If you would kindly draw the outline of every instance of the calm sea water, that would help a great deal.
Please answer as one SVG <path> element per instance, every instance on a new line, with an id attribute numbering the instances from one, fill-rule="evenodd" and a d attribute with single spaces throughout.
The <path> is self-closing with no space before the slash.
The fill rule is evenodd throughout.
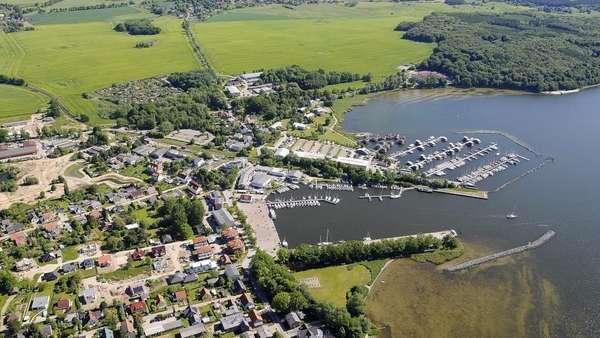
<path id="1" fill-rule="evenodd" d="M 490 196 L 488 201 L 412 192 L 397 200 L 370 202 L 357 199 L 358 193 L 334 193 L 344 200 L 338 205 L 318 208 L 283 210 L 278 212 L 277 226 L 281 236 L 293 246 L 303 242 L 317 242 L 329 232 L 329 240 L 356 239 L 369 235 L 374 238 L 455 228 L 464 239 L 479 242 L 493 248 L 505 248 L 535 239 L 549 228 L 558 233 L 552 241 L 532 253 L 527 263 L 556 286 L 561 299 L 563 321 L 570 326 L 569 335 L 600 336 L 600 177 L 600 90 L 589 90 L 575 95 L 551 96 L 501 94 L 471 94 L 443 91 L 410 91 L 380 97 L 348 113 L 344 123 L 345 129 L 356 132 L 391 133 L 405 135 L 410 141 L 432 135 L 447 135 L 452 141 L 462 135 L 454 132 L 462 130 L 491 129 L 507 132 L 532 145 L 537 151 L 555 157 L 555 162 Z M 492 186 L 519 173 L 522 167 L 505 172 Z M 508 142 L 501 145 L 502 151 L 524 151 L 517 146 Z M 506 220 L 505 215 L 515 209 L 520 217 L 513 221 Z M 316 194 L 313 190 L 292 193 L 298 195 Z M 499 141 L 490 136 L 480 136 L 485 141 Z"/>

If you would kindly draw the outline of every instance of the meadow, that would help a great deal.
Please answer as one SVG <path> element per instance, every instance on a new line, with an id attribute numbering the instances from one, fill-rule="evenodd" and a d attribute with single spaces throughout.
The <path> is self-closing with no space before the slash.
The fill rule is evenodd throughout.
<path id="1" fill-rule="evenodd" d="M 40 108 L 44 107 L 47 103 L 47 98 L 43 95 L 29 90 L 25 88 L 6 85 L 0 85 L 0 122 L 9 122 L 27 119 L 29 115 L 36 112 Z"/>
<path id="2" fill-rule="evenodd" d="M 91 117 L 90 124 L 109 124 L 113 121 L 100 118 L 92 101 L 83 98 L 82 95 L 113 84 L 181 71 L 188 71 L 199 67 L 181 27 L 181 21 L 171 17 L 161 17 L 154 21 L 163 31 L 157 36 L 133 36 L 113 31 L 114 22 L 95 22 L 72 24 L 38 25 L 35 31 L 8 34 L 0 33 L 0 73 L 23 78 L 31 85 L 42 89 L 59 98 L 63 104 L 76 114 L 85 114 Z M 135 48 L 136 41 L 155 41 L 154 47 L 142 49 Z"/>
<path id="3" fill-rule="evenodd" d="M 36 13 L 25 16 L 28 21 L 35 25 L 66 24 L 70 24 L 94 22 L 104 21 L 107 22 L 117 21 L 121 18 L 138 17 L 150 17 L 148 13 L 144 12 L 137 8 L 131 7 L 120 7 L 116 8 L 94 9 L 80 11 L 47 13 Z"/>
<path id="4" fill-rule="evenodd" d="M 317 277 L 320 283 L 320 287 L 309 289 L 310 293 L 318 300 L 327 301 L 341 307 L 345 307 L 346 301 L 346 292 L 350 290 L 353 286 L 360 285 L 367 285 L 371 279 L 371 273 L 364 265 L 358 264 L 351 264 L 353 265 L 339 266 L 307 270 L 293 274 L 298 281 L 306 278 Z"/>

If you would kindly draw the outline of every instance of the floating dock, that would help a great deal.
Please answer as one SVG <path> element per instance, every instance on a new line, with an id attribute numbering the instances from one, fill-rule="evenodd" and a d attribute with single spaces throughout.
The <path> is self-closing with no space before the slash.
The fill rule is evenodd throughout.
<path id="1" fill-rule="evenodd" d="M 298 207 L 316 207 L 321 206 L 321 203 L 326 203 L 336 205 L 342 200 L 337 197 L 325 196 L 327 197 L 313 197 L 309 196 L 301 199 L 279 200 L 274 201 L 266 202 L 267 206 L 273 209 L 293 208 Z"/>
<path id="2" fill-rule="evenodd" d="M 401 197 L 404 190 L 401 186 L 401 188 L 397 193 L 391 192 L 390 194 L 386 194 L 370 195 L 369 193 L 365 193 L 364 195 L 359 196 L 359 199 L 369 199 L 367 200 L 371 201 L 374 199 L 381 201 L 388 198 L 391 199 L 397 199 Z"/>
<path id="3" fill-rule="evenodd" d="M 490 255 L 478 258 L 453 266 L 445 269 L 445 270 L 450 272 L 454 272 L 466 269 L 480 265 L 484 263 L 492 261 L 500 258 L 519 253 L 532 249 L 536 248 L 544 244 L 554 236 L 556 232 L 549 230 L 539 238 L 534 241 L 521 246 L 500 252 Z"/>

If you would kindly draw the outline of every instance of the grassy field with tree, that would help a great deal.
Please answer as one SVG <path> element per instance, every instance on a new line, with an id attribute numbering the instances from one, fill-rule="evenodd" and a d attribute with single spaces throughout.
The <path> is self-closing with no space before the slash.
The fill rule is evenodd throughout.
<path id="1" fill-rule="evenodd" d="M 44 25 L 37 26 L 35 31 L 8 34 L 0 33 L 0 73 L 23 78 L 29 83 L 59 97 L 62 103 L 77 114 L 89 115 L 91 124 L 106 124 L 112 121 L 100 118 L 92 101 L 82 98 L 83 94 L 118 83 L 179 71 L 186 71 L 199 67 L 181 29 L 181 21 L 171 17 L 163 17 L 155 20 L 154 24 L 161 28 L 161 33 L 151 37 L 155 42 L 152 48 L 135 48 L 135 44 L 143 38 L 120 33 L 113 31 L 114 24 L 110 22 L 97 22 L 78 24 Z"/>
<path id="2" fill-rule="evenodd" d="M 30 115 L 46 105 L 48 100 L 44 95 L 34 92 L 22 87 L 6 85 L 0 85 L 0 122 L 7 122 L 25 119 Z"/>
<path id="3" fill-rule="evenodd" d="M 352 265 L 338 266 L 307 270 L 295 273 L 294 276 L 300 282 L 306 278 L 314 277 L 318 278 L 321 286 L 317 288 L 310 288 L 309 290 L 316 299 L 330 302 L 338 306 L 344 307 L 346 303 L 346 292 L 356 285 L 367 285 L 371 279 L 369 270 L 364 266 L 360 264 L 350 264 Z"/>

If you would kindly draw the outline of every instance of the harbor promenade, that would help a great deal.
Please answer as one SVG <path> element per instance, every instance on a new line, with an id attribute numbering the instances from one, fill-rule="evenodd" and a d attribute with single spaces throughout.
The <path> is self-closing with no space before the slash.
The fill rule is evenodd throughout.
<path id="1" fill-rule="evenodd" d="M 247 217 L 247 222 L 250 224 L 254 231 L 256 236 L 257 246 L 271 255 L 275 256 L 277 251 L 280 247 L 281 241 L 274 223 L 272 219 L 269 216 L 269 212 L 267 204 L 264 199 L 259 199 L 251 203 L 238 203 L 238 206 Z"/>

